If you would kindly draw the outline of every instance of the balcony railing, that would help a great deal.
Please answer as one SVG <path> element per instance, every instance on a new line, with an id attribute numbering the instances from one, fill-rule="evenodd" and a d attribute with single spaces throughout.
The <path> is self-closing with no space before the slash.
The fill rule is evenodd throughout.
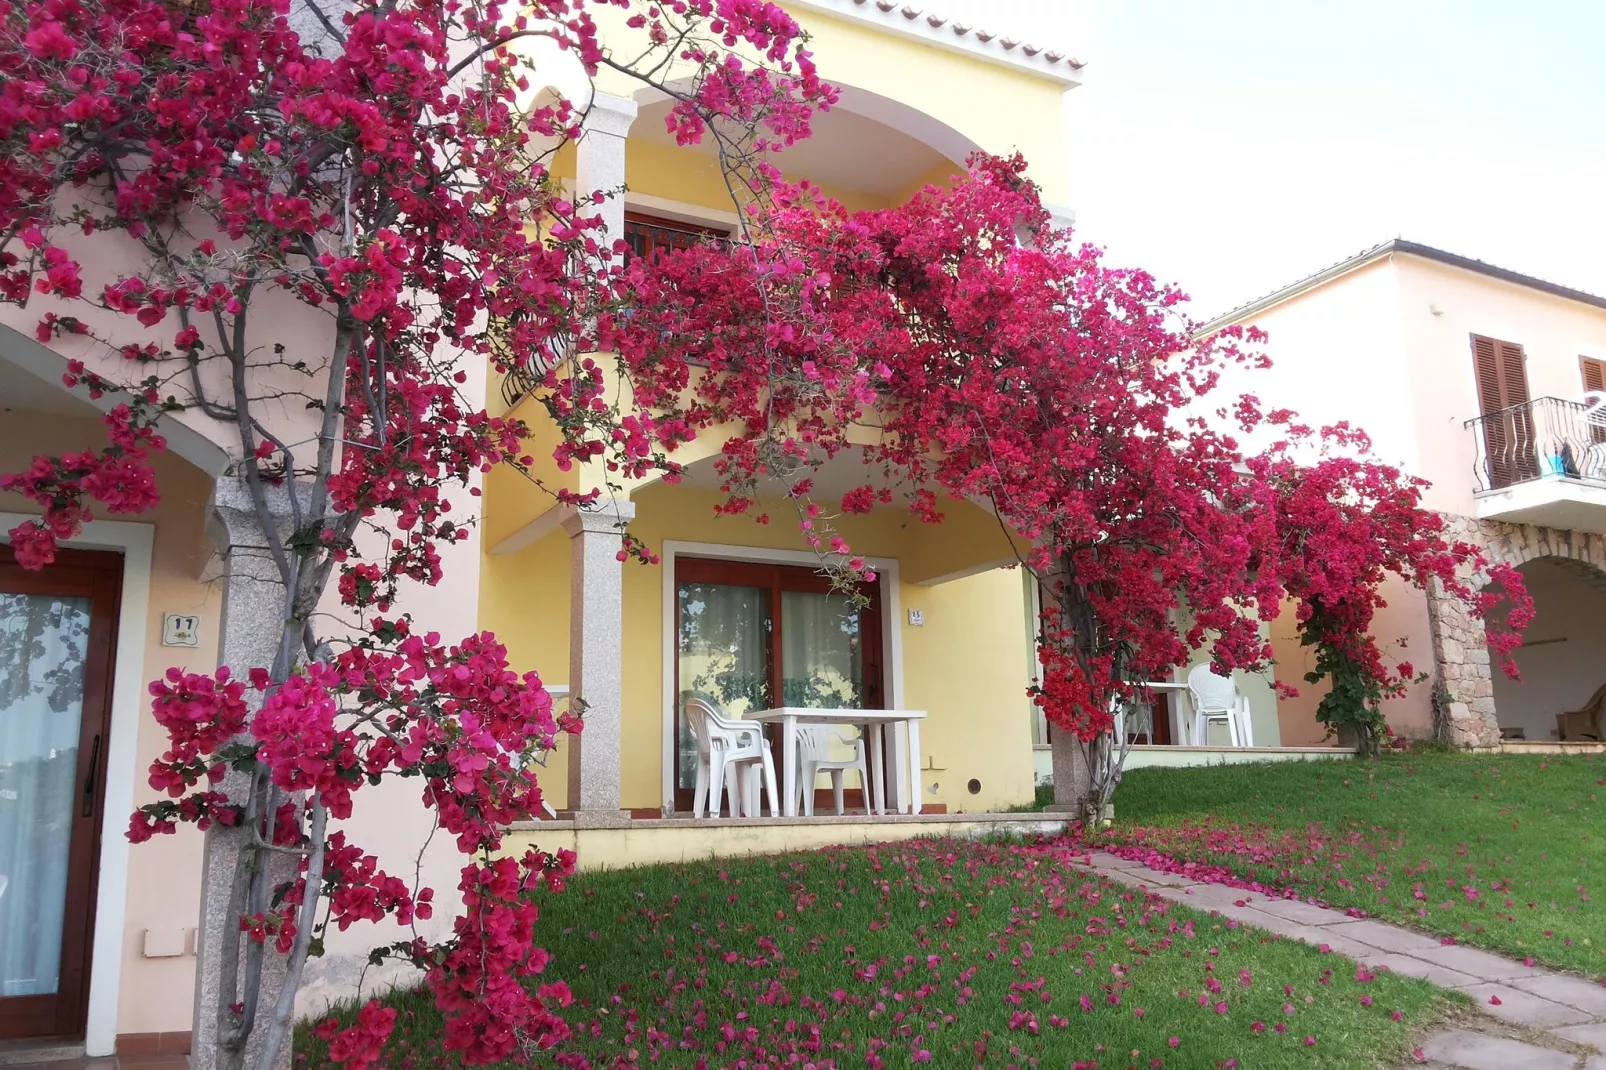
<path id="1" fill-rule="evenodd" d="M 1478 491 L 1497 490 L 1533 480 L 1548 478 L 1571 478 L 1606 485 L 1606 408 L 1553 397 L 1544 397 L 1496 411 L 1465 422 L 1473 432 L 1476 452 L 1475 475 Z"/>

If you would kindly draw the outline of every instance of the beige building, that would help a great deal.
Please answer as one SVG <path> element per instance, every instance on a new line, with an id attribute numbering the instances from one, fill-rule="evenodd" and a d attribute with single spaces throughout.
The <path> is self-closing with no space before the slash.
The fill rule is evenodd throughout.
<path id="1" fill-rule="evenodd" d="M 1407 640 L 1405 659 L 1430 670 L 1432 679 L 1387 706 L 1391 725 L 1413 735 L 1435 728 L 1452 741 L 1486 746 L 1506 740 L 1549 741 L 1601 733 L 1600 697 L 1606 685 L 1606 334 L 1606 299 L 1403 239 L 1380 244 L 1213 320 L 1205 332 L 1236 322 L 1266 329 L 1274 369 L 1232 386 L 1251 390 L 1270 406 L 1288 406 L 1315 426 L 1345 419 L 1369 432 L 1378 458 L 1431 481 L 1424 503 L 1447 517 L 1454 537 L 1480 545 L 1489 561 L 1517 565 L 1533 595 L 1537 615 L 1515 657 L 1523 681 L 1511 681 L 1491 665 L 1481 624 L 1467 619 L 1457 605 L 1400 587 L 1379 621 L 1380 638 Z M 1296 684 L 1300 658 L 1289 628 L 1273 628 L 1279 671 Z M 1316 693 L 1281 702 L 1278 716 L 1287 724 L 1302 722 L 1296 711 L 1319 700 Z"/>

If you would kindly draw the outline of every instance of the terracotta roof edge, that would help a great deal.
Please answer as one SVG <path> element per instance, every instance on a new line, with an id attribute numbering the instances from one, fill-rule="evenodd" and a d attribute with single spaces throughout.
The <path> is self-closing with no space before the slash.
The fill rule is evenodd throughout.
<path id="1" fill-rule="evenodd" d="M 945 49 L 959 52 L 1000 65 L 1046 77 L 1069 87 L 1082 83 L 1080 73 L 1085 64 L 1068 51 L 1024 40 L 1018 35 L 1000 33 L 924 7 L 908 0 L 780 0 L 784 5 L 846 18 L 914 38 Z"/>

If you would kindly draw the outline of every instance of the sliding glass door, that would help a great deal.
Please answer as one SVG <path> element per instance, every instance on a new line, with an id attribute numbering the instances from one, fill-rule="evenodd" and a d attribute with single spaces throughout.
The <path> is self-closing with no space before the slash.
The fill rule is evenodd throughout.
<path id="1" fill-rule="evenodd" d="M 684 701 L 695 694 L 712 700 L 730 717 L 781 706 L 817 708 L 883 708 L 880 580 L 866 588 L 867 605 L 832 589 L 828 581 L 810 568 L 681 556 L 676 561 L 676 810 L 689 810 L 696 771 L 696 746 L 684 717 Z"/>

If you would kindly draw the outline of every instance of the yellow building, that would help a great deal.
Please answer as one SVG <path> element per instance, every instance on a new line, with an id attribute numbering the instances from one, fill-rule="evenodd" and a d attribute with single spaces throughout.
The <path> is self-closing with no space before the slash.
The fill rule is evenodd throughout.
<path id="1" fill-rule="evenodd" d="M 587 512 L 561 506 L 519 473 L 500 470 L 486 480 L 480 622 L 508 643 L 515 664 L 540 666 L 550 681 L 567 665 L 569 686 L 586 704 L 586 729 L 542 776 L 550 806 L 586 843 L 587 864 L 733 849 L 729 840 L 649 838 L 647 821 L 690 815 L 697 756 L 682 704 L 690 694 L 710 694 L 734 716 L 780 705 L 923 711 L 917 739 L 901 726 L 889 742 L 886 767 L 892 804 L 932 815 L 996 813 L 1029 801 L 1048 765 L 1047 738 L 1025 691 L 1034 674 L 1035 592 L 1017 558 L 1022 549 L 991 514 L 969 502 L 944 502 L 945 523 L 922 526 L 896 505 L 842 521 L 842 533 L 879 575 L 863 610 L 827 590 L 784 502 L 769 503 L 773 525 L 716 515 L 718 435 L 706 435 L 675 455 L 689 470 L 683 482 L 637 484 Z M 945 185 L 972 152 L 1023 153 L 1050 206 L 1069 200 L 1070 156 L 1063 131 L 1065 100 L 1079 82 L 1081 65 L 1068 54 L 883 0 L 809 0 L 788 5 L 807 30 L 823 77 L 840 88 L 840 105 L 816 118 L 814 137 L 778 157 L 787 178 L 811 180 L 851 209 L 899 204 L 928 184 Z M 729 234 L 737 221 L 717 159 L 708 147 L 679 147 L 664 129 L 669 103 L 661 94 L 604 79 L 589 107 L 584 138 L 556 158 L 559 176 L 579 190 L 626 190 L 608 207 L 610 233 L 623 234 L 637 254 L 707 234 Z M 1269 681 L 1246 680 L 1262 749 L 1279 743 Z M 543 410 L 506 389 L 507 410 L 535 426 L 537 463 L 556 436 Z M 621 522 L 663 561 L 656 567 L 617 562 Z M 853 487 L 857 460 L 842 456 L 815 481 L 823 495 Z M 543 483 L 578 486 L 575 474 L 539 471 Z M 579 829 L 632 828 L 631 836 L 584 837 Z M 537 822 L 530 831 L 548 847 L 556 828 Z M 799 825 L 775 834 L 795 844 Z M 778 841 L 746 839 L 742 850 Z M 861 835 L 885 835 L 884 822 Z"/>
<path id="2" fill-rule="evenodd" d="M 1015 547 L 994 518 L 968 503 L 949 502 L 945 524 L 914 525 L 904 510 L 889 507 L 843 525 L 843 534 L 880 572 L 871 606 L 860 612 L 824 589 L 794 524 L 717 517 L 711 435 L 676 456 L 690 468 L 683 483 L 638 485 L 588 518 L 560 506 L 514 471 L 495 472 L 486 483 L 480 621 L 507 642 L 516 664 L 539 666 L 554 681 L 565 664 L 588 709 L 580 760 L 560 754 L 542 781 L 555 809 L 665 814 L 688 809 L 691 755 L 676 696 L 719 675 L 732 714 L 752 705 L 731 688 L 796 697 L 805 677 L 830 677 L 836 704 L 924 710 L 919 797 L 927 808 L 986 812 L 1030 800 L 1033 789 L 1034 716 L 1024 689 L 1033 667 L 1029 602 Z M 840 88 L 840 104 L 816 118 L 814 136 L 778 157 L 787 178 L 807 178 L 852 209 L 892 206 L 929 184 L 945 185 L 973 151 L 1024 152 L 1048 203 L 1062 203 L 1069 187 L 1062 100 L 1078 82 L 1079 63 L 1063 53 L 907 8 L 849 0 L 788 4 L 810 34 L 822 77 Z M 640 252 L 693 235 L 730 233 L 737 221 L 718 161 L 708 146 L 679 147 L 664 126 L 670 103 L 662 94 L 607 80 L 605 71 L 587 113 L 585 137 L 555 161 L 560 179 L 581 189 L 626 189 L 607 222 Z M 617 563 L 617 517 L 631 517 L 631 531 L 663 559 L 660 567 Z M 691 613 L 707 628 L 748 630 L 720 646 L 725 664 L 712 665 Z M 534 426 L 548 421 L 539 406 L 514 400 L 510 410 Z M 843 459 L 843 490 L 852 485 L 854 461 Z"/>

